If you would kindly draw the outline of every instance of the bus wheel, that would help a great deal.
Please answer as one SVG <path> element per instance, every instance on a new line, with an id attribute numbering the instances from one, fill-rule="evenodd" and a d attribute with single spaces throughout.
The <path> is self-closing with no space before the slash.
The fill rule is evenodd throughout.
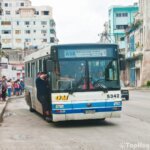
<path id="1" fill-rule="evenodd" d="M 30 112 L 35 112 L 35 110 L 31 107 L 29 108 Z"/>

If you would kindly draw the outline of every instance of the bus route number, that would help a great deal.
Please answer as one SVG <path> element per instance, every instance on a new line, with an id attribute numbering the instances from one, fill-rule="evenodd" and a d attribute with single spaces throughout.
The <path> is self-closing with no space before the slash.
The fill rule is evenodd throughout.
<path id="1" fill-rule="evenodd" d="M 56 100 L 58 101 L 63 100 L 64 101 L 68 100 L 68 96 L 64 95 L 62 96 L 58 95 L 60 96 L 56 96 Z"/>

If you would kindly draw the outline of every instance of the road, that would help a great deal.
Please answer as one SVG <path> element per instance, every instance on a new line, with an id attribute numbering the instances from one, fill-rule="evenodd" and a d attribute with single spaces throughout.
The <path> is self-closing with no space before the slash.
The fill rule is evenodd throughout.
<path id="1" fill-rule="evenodd" d="M 131 150 L 150 150 L 150 91 L 130 91 L 130 101 L 123 101 L 123 110 L 121 118 L 113 119 L 106 119 L 106 121 L 101 121 L 97 120 L 91 121 L 75 121 L 59 123 L 48 123 L 43 120 L 38 114 L 29 112 L 26 104 L 23 98 L 19 99 L 13 99 L 8 105 L 4 120 L 0 127 L 0 150 Z"/>

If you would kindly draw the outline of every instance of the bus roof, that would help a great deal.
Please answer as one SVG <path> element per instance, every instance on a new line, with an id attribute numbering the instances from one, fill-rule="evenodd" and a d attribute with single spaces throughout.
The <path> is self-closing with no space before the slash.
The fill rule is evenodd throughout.
<path id="1" fill-rule="evenodd" d="M 35 59 L 46 56 L 46 55 L 50 55 L 50 47 L 52 46 L 49 45 L 31 54 L 26 56 L 25 58 L 25 62 L 31 61 L 31 60 Z"/>
<path id="2" fill-rule="evenodd" d="M 105 46 L 103 47 L 107 46 L 105 47 L 110 46 L 117 46 L 117 44 L 109 43 L 105 44 L 107 43 L 77 43 L 73 44 L 62 44 L 54 45 L 51 47 L 56 47 L 60 48 L 67 47 L 80 47 L 78 46 L 83 47 L 94 46 L 92 47 L 97 46 Z"/>

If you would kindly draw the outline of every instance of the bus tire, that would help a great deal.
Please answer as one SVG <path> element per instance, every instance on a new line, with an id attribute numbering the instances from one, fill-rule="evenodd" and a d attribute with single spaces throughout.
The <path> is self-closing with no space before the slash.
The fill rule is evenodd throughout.
<path id="1" fill-rule="evenodd" d="M 35 112 L 35 110 L 31 107 L 29 108 L 30 112 Z"/>

